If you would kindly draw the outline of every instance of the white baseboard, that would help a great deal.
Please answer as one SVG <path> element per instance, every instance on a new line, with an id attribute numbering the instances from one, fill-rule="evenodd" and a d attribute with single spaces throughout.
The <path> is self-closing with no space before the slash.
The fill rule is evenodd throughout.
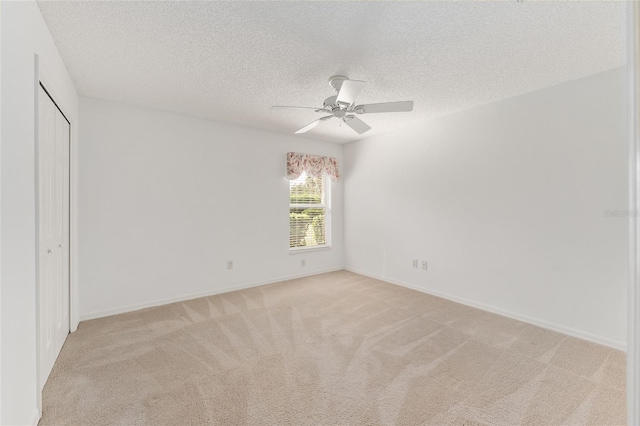
<path id="1" fill-rule="evenodd" d="M 80 322 L 119 314 L 131 312 L 151 307 L 155 307 L 173 303 L 235 291 L 279 282 L 342 270 L 345 269 L 342 267 L 316 271 L 310 273 L 300 274 L 277 278 L 265 281 L 255 282 L 233 286 L 226 287 L 221 289 L 214 289 L 203 292 L 186 294 L 173 297 L 148 301 L 130 305 L 85 313 L 80 315 Z"/>
<path id="2" fill-rule="evenodd" d="M 439 297 L 458 303 L 514 319 L 547 329 L 592 342 L 623 351 L 626 351 L 626 342 L 615 340 L 555 323 L 521 314 L 493 306 L 434 290 L 392 279 L 388 277 L 383 277 L 353 268 L 345 266 L 345 270 L 400 286 L 412 289 L 420 292 Z"/>
<path id="3" fill-rule="evenodd" d="M 35 409 L 28 423 L 27 424 L 31 426 L 37 426 L 41 417 L 38 409 Z"/>

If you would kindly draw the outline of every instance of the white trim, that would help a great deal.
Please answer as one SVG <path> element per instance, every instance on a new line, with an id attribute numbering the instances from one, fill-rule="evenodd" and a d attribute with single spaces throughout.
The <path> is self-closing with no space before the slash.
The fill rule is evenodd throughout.
<path id="1" fill-rule="evenodd" d="M 34 166 L 35 175 L 34 180 L 35 201 L 34 199 L 35 217 L 35 266 L 36 287 L 35 290 L 35 310 L 36 362 L 36 411 L 39 413 L 42 409 L 41 363 L 42 355 L 41 357 L 40 316 L 40 284 L 39 227 L 39 183 L 39 152 L 38 148 L 39 130 L 39 118 L 40 72 L 39 57 L 36 53 L 34 60 L 35 74 L 34 91 Z"/>
<path id="2" fill-rule="evenodd" d="M 27 424 L 31 426 L 37 426 L 41 417 L 40 411 L 39 409 L 35 409 L 28 423 Z"/>
<path id="3" fill-rule="evenodd" d="M 445 299 L 468 306 L 476 308 L 537 326 L 554 331 L 624 351 L 627 348 L 625 342 L 618 341 L 551 322 L 532 317 L 478 302 L 439 291 L 422 287 L 386 277 L 379 276 L 362 271 L 355 268 L 345 267 L 345 270 L 400 286 Z"/>
<path id="4" fill-rule="evenodd" d="M 627 335 L 628 344 L 627 359 L 627 419 L 629 425 L 640 425 L 640 273 L 639 256 L 640 240 L 640 223 L 638 217 L 629 214 L 629 251 L 627 307 L 628 326 Z M 627 8 L 627 36 L 628 104 L 628 143 L 629 169 L 628 174 L 629 196 L 629 208 L 635 211 L 640 207 L 640 198 L 638 192 L 640 188 L 640 125 L 638 119 L 640 100 L 640 82 L 638 74 L 640 70 L 640 7 L 634 2 L 629 2 Z"/>
<path id="5" fill-rule="evenodd" d="M 155 307 L 178 302 L 226 293 L 249 288 L 276 283 L 284 281 L 312 276 L 332 272 L 343 270 L 345 268 L 339 267 L 323 270 L 315 271 L 311 273 L 293 275 L 269 280 L 249 283 L 236 286 L 231 286 L 218 289 L 201 292 L 182 295 L 173 297 L 138 303 L 121 307 L 97 311 L 81 314 L 80 321 L 85 321 L 119 314 L 131 312 L 146 308 Z"/>
<path id="6" fill-rule="evenodd" d="M 2 418 L 2 378 L 1 367 L 0 370 L 0 422 Z M 2 342 L 1 329 L 2 331 L 1 323 L 1 319 L 2 315 L 0 315 L 0 366 L 2 366 Z M 2 102 L 0 102 L 0 135 L 2 134 L 1 129 L 2 115 L 1 110 L 1 106 Z M 2 66 L 1 65 L 2 59 L 0 54 L 0 83 L 2 80 L 1 76 L 1 72 Z M 2 4 L 0 4 L 0 23 L 2 20 L 1 18 L 2 14 Z M 1 301 L 2 300 L 1 293 L 1 284 L 0 287 L 0 306 L 2 306 Z M 0 99 L 2 99 L 1 92 L 1 82 L 0 85 Z M 1 264 L 0 269 L 1 271 Z M 1 152 L 0 155 L 1 158 Z M 0 232 L 1 235 L 1 229 Z"/>
<path id="7" fill-rule="evenodd" d="M 290 255 L 291 254 L 298 254 L 313 251 L 329 250 L 333 247 L 329 244 L 324 244 L 326 245 L 307 246 L 301 247 L 289 248 Z"/>

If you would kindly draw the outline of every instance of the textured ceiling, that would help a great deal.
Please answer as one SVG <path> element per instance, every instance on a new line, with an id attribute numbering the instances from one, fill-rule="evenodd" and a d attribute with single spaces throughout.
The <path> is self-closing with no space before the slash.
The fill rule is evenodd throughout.
<path id="1" fill-rule="evenodd" d="M 510 97 L 624 65 L 625 3 L 619 2 L 257 2 L 39 2 L 39 6 L 80 94 L 291 134 L 319 116 L 311 110 L 270 111 L 271 104 L 321 106 L 323 100 L 334 93 L 326 81 L 332 75 L 341 74 L 367 82 L 357 103 L 415 100 L 414 112 L 360 116 L 374 129 L 361 136 L 332 119 L 308 133 L 308 137 L 335 142 L 347 142 L 367 136 L 382 133 L 410 123 Z"/>

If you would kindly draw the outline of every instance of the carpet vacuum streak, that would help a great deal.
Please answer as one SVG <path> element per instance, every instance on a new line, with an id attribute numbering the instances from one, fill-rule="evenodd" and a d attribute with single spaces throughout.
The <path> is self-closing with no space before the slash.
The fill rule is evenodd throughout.
<path id="1" fill-rule="evenodd" d="M 68 337 L 44 390 L 42 425 L 459 425 L 625 425 L 625 354 L 619 351 L 350 272 L 338 271 L 84 322 Z"/>

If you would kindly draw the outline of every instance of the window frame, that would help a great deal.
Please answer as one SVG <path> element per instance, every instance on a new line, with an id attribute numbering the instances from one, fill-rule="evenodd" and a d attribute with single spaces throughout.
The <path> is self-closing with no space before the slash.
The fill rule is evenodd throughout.
<path id="1" fill-rule="evenodd" d="M 309 203 L 293 204 L 291 202 L 291 196 L 292 182 L 296 181 L 297 179 L 289 181 L 289 212 L 290 214 L 292 209 L 322 208 L 324 211 L 325 244 L 321 244 L 310 246 L 291 247 L 291 226 L 289 226 L 289 250 L 290 254 L 316 250 L 322 250 L 331 249 L 332 245 L 331 230 L 331 197 L 332 193 L 331 188 L 331 180 L 327 173 L 323 173 L 322 177 L 323 181 L 322 186 L 322 194 L 321 201 L 324 200 L 324 203 L 314 204 Z M 308 176 L 307 172 L 303 172 L 300 176 Z"/>

